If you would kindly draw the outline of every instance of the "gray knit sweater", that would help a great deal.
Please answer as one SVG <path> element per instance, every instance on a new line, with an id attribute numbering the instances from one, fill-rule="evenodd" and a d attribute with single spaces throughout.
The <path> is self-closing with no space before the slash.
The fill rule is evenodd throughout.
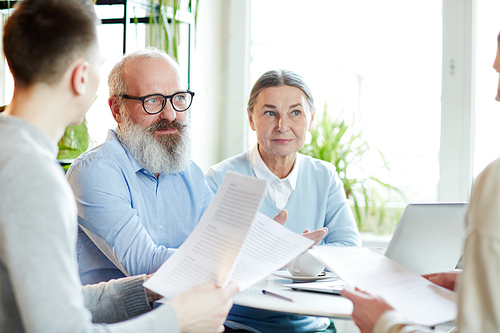
<path id="1" fill-rule="evenodd" d="M 74 196 L 56 159 L 57 145 L 40 129 L 18 118 L 0 114 L 0 332 L 179 332 L 174 310 L 166 304 L 151 312 L 143 286 L 144 276 L 121 279 L 95 285 L 82 287 L 79 279 L 76 255 L 77 215 Z M 117 323 L 107 325 L 95 323 Z"/>

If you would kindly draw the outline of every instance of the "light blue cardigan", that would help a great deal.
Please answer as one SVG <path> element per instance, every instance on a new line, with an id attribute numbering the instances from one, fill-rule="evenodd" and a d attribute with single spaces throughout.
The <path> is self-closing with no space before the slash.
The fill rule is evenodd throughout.
<path id="1" fill-rule="evenodd" d="M 333 165 L 298 153 L 296 162 L 300 163 L 296 187 L 290 196 L 285 208 L 288 212 L 288 216 L 285 226 L 296 233 L 301 233 L 307 228 L 314 230 L 327 226 L 329 231 L 322 244 L 341 246 L 361 246 L 361 241 L 355 221 L 341 181 Z M 321 323 L 321 319 L 314 317 L 294 316 L 268 311 L 234 305 L 227 320 L 237 322 L 254 328 L 262 332 L 307 332 L 312 330 Z M 228 170 L 255 177 L 249 158 L 249 150 L 213 166 L 206 172 L 206 180 L 211 189 L 216 192 L 221 184 Z M 271 218 L 278 214 L 279 210 L 266 195 L 260 211 Z"/>
<path id="2" fill-rule="evenodd" d="M 361 242 L 357 227 L 341 181 L 332 164 L 297 153 L 297 160 L 300 164 L 296 187 L 289 199 L 285 208 L 288 212 L 288 216 L 285 226 L 296 233 L 301 233 L 307 228 L 313 230 L 328 226 L 329 231 L 323 243 L 347 246 L 360 246 Z M 206 172 L 206 180 L 211 189 L 216 192 L 224 179 L 226 172 L 230 170 L 239 173 L 255 177 L 254 173 L 248 158 L 249 152 L 247 151 L 213 166 Z M 278 214 L 279 210 L 266 195 L 260 211 L 271 218 Z"/>

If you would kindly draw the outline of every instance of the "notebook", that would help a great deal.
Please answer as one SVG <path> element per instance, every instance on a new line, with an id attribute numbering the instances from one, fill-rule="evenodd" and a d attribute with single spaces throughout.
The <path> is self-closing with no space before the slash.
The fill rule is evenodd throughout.
<path id="1" fill-rule="evenodd" d="M 467 203 L 425 203 L 420 204 L 408 204 L 398 224 L 385 254 L 389 258 L 419 274 L 425 274 L 450 271 L 456 267 L 461 257 L 463 249 L 463 244 L 465 237 L 465 216 L 467 208 Z"/>

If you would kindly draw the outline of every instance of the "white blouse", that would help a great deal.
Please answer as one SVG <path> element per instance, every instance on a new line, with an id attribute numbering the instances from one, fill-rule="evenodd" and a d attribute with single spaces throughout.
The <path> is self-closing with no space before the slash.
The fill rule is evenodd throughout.
<path id="1" fill-rule="evenodd" d="M 280 210 L 285 207 L 292 192 L 295 188 L 299 171 L 300 159 L 298 154 L 292 170 L 286 178 L 282 179 L 278 178 L 274 173 L 273 174 L 264 162 L 258 150 L 258 144 L 256 144 L 248 155 L 250 164 L 257 178 L 260 179 L 268 180 L 268 185 L 266 191 L 266 193 L 269 198 L 276 206 Z"/>

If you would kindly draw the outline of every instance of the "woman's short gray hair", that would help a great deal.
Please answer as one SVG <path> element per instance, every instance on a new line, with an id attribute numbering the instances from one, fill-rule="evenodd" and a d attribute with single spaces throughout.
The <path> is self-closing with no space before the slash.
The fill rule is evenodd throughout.
<path id="1" fill-rule="evenodd" d="M 252 113 L 255 102 L 260 92 L 269 87 L 290 86 L 298 88 L 304 93 L 307 99 L 310 108 L 310 112 L 313 113 L 314 111 L 314 103 L 311 91 L 309 87 L 305 82 L 301 76 L 291 71 L 279 69 L 280 70 L 271 70 L 263 74 L 255 83 L 251 91 L 250 97 L 248 103 L 248 110 Z"/>

